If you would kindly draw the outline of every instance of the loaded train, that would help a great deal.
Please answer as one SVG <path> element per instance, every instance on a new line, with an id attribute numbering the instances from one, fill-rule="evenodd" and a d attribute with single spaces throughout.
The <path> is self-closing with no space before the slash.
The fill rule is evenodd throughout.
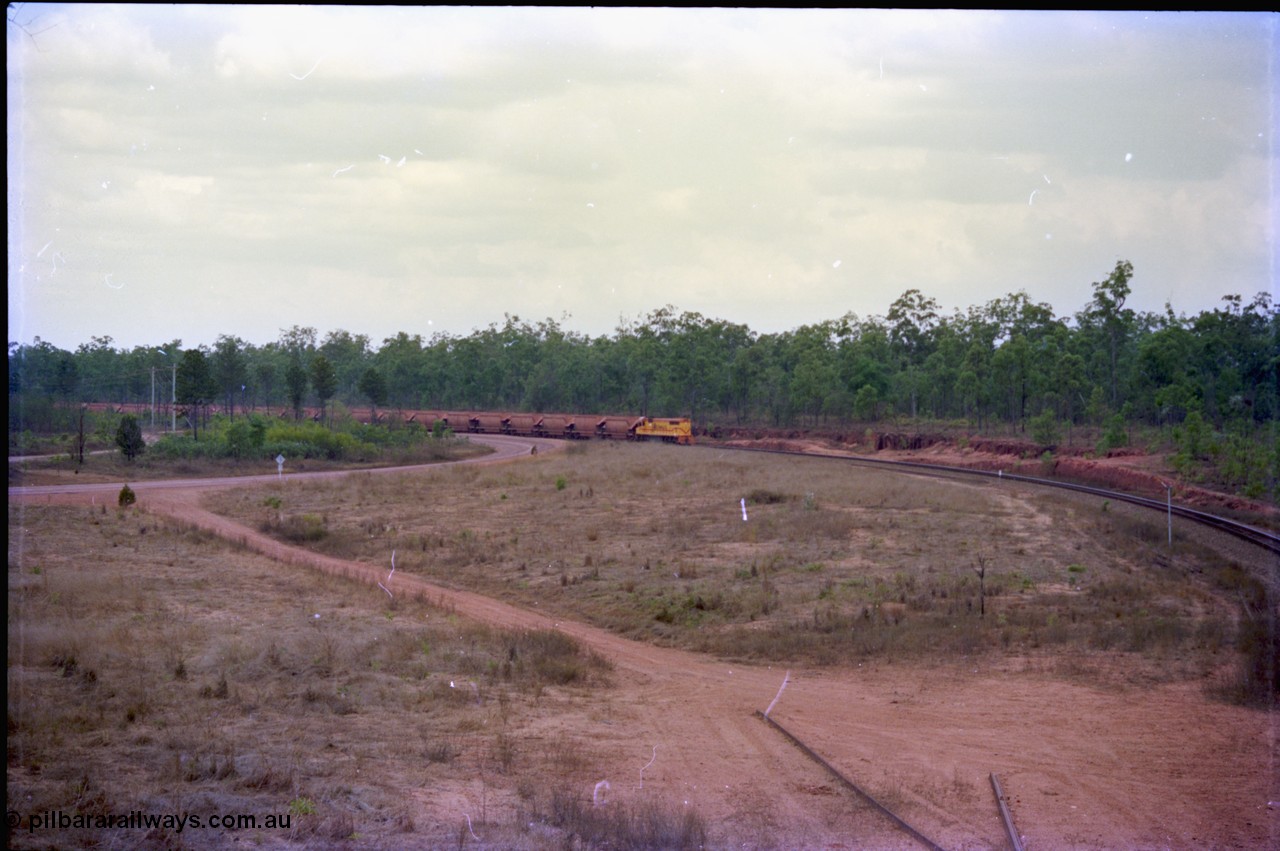
<path id="1" fill-rule="evenodd" d="M 430 429 L 438 420 L 456 434 L 493 434 L 578 440 L 586 439 L 655 440 L 683 445 L 694 444 L 694 432 L 690 418 L 657 418 L 613 415 L 562 415 L 518 413 L 458 412 L 420 410 L 401 412 L 405 422 L 416 422 Z M 145 421 L 149 408 L 144 404 L 89 403 L 88 408 L 116 413 L 132 413 Z M 304 417 L 319 420 L 320 412 L 312 407 L 304 410 Z M 279 417 L 289 418 L 294 414 L 290 408 L 279 411 Z M 380 412 L 376 419 L 383 422 L 389 414 Z M 355 414 L 360 421 L 368 423 L 368 417 Z M 179 408 L 178 414 L 185 417 L 185 409 Z M 168 413 L 163 413 L 161 419 L 167 421 Z"/>
<path id="2" fill-rule="evenodd" d="M 585 439 L 657 440 L 684 445 L 693 444 L 694 438 L 691 420 L 687 418 L 661 418 L 591 415 L 552 415 L 517 413 L 469 413 L 420 411 L 406 417 L 406 421 L 432 426 L 438 419 L 455 433 L 493 434 L 578 440 Z"/>

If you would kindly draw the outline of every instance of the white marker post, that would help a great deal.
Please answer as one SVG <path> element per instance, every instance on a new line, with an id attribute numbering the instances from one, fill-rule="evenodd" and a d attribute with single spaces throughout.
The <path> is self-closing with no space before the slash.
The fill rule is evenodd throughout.
<path id="1" fill-rule="evenodd" d="M 395 572 L 395 551 L 394 549 L 391 558 L 391 570 L 387 578 L 387 585 L 383 585 L 383 583 L 377 582 L 378 586 L 388 594 L 389 598 L 394 599 L 392 593 L 387 586 L 390 582 Z"/>
<path id="2" fill-rule="evenodd" d="M 742 518 L 744 522 L 748 522 L 748 516 L 747 509 L 745 503 L 745 498 L 741 499 Z"/>
<path id="3" fill-rule="evenodd" d="M 785 675 L 782 683 L 775 697 L 768 707 L 765 711 L 764 716 L 767 718 L 780 698 L 789 681 L 789 669 Z"/>
<path id="4" fill-rule="evenodd" d="M 275 459 L 278 467 L 278 479 L 282 479 L 282 475 L 283 467 L 285 461 L 285 457 L 280 453 Z"/>

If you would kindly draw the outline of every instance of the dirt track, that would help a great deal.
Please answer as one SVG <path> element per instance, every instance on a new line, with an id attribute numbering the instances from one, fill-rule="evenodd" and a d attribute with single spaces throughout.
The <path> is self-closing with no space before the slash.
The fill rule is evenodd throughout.
<path id="1" fill-rule="evenodd" d="M 988 663 L 930 667 L 881 667 L 793 672 L 771 715 L 932 840 L 947 848 L 1008 848 L 987 778 L 997 772 L 1010 800 L 1012 814 L 1029 848 L 1273 848 L 1280 845 L 1280 786 L 1275 715 L 1209 702 L 1197 683 L 1098 689 L 1051 678 L 1035 662 L 1013 660 L 992 669 Z M 708 818 L 717 847 L 839 848 L 914 848 L 920 845 L 867 807 L 753 714 L 773 701 L 786 671 L 725 663 L 689 653 L 633 642 L 582 624 L 560 622 L 474 594 L 442 588 L 398 573 L 391 587 L 398 594 L 417 594 L 472 618 L 508 627 L 560 628 L 612 660 L 619 673 L 608 711 L 574 719 L 577 735 L 593 737 L 612 757 L 600 770 L 614 797 L 625 797 L 639 787 L 695 806 Z M 278 561 L 373 583 L 386 578 L 385 567 L 332 559 L 280 543 L 200 507 L 202 489 L 242 485 L 246 479 L 133 484 L 148 509 L 244 543 Z M 111 498 L 119 485 L 10 490 L 10 500 L 86 501 Z M 496 455 L 467 463 L 495 463 L 562 445 L 551 441 L 473 437 L 500 449 Z"/>

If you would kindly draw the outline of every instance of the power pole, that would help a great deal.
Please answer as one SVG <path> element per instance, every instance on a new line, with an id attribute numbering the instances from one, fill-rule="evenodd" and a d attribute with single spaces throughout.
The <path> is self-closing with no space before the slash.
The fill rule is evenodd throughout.
<path id="1" fill-rule="evenodd" d="M 155 426 L 155 366 L 150 367 L 151 389 L 150 414 L 150 425 L 153 431 Z"/>
<path id="2" fill-rule="evenodd" d="M 176 361 L 172 366 L 171 421 L 171 432 L 176 432 Z"/>

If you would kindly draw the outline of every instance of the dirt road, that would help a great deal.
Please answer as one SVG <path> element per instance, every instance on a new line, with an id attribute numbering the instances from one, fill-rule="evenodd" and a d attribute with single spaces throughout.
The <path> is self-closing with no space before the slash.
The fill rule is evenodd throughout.
<path id="1" fill-rule="evenodd" d="M 923 667 L 875 665 L 848 669 L 793 670 L 783 693 L 784 669 L 744 666 L 619 638 L 607 632 L 397 574 L 391 589 L 449 606 L 462 615 L 506 627 L 559 628 L 613 661 L 619 673 L 607 710 L 574 719 L 576 735 L 592 738 L 609 757 L 599 769 L 615 797 L 658 792 L 676 803 L 687 801 L 709 820 L 717 847 L 786 848 L 915 848 L 921 845 L 863 803 L 754 714 L 778 697 L 771 716 L 942 848 L 1009 848 L 987 778 L 997 772 L 1027 848 L 1273 848 L 1280 845 L 1280 792 L 1275 715 L 1210 702 L 1196 683 L 1100 688 L 1051 678 L 1036 661 L 1011 659 Z M 255 481 L 243 478 L 132 484 L 147 509 L 238 541 L 281 562 L 372 583 L 386 579 L 385 567 L 341 560 L 293 548 L 200 507 L 201 492 Z M 40 503 L 113 499 L 119 484 L 11 489 L 9 498 Z M 553 441 L 476 435 L 473 441 L 495 446 L 496 454 L 463 463 L 498 463 L 564 446 Z"/>

